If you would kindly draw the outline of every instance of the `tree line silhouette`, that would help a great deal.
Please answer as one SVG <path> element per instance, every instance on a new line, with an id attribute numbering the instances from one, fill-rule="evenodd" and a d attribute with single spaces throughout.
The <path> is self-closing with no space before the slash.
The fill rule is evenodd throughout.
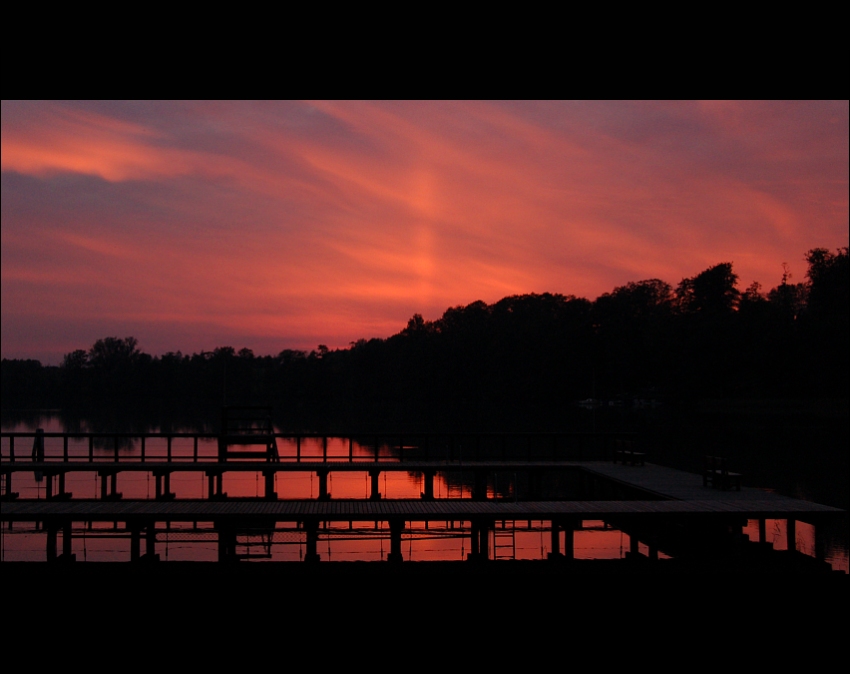
<path id="1" fill-rule="evenodd" d="M 2 405 L 4 409 L 57 408 L 82 414 L 114 410 L 154 416 L 216 417 L 221 404 L 266 404 L 274 406 L 278 424 L 293 430 L 373 429 L 470 430 L 566 430 L 574 427 L 580 399 L 602 400 L 608 408 L 636 411 L 653 402 L 670 407 L 700 398 L 847 398 L 848 366 L 848 247 L 832 251 L 817 247 L 804 255 L 808 265 L 805 280 L 794 284 L 786 264 L 779 285 L 765 293 L 757 282 L 741 291 L 731 262 L 719 263 L 673 287 L 658 278 L 629 283 L 591 301 L 570 295 L 544 293 L 511 296 L 489 305 L 481 301 L 451 308 L 432 322 L 416 313 L 399 333 L 385 339 L 360 339 L 344 349 L 331 350 L 322 344 L 310 352 L 286 349 L 275 356 L 256 356 L 251 349 L 226 346 L 190 355 L 174 352 L 155 357 L 141 351 L 135 337 L 98 339 L 91 348 L 66 354 L 60 366 L 44 366 L 37 360 L 2 360 Z"/>

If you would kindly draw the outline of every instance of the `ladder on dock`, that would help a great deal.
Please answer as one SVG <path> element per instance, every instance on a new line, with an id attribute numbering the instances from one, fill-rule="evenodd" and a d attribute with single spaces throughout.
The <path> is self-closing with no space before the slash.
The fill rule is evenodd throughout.
<path id="1" fill-rule="evenodd" d="M 238 532 L 234 551 L 236 559 L 272 559 L 272 548 L 274 532 L 264 532 L 250 531 Z"/>
<path id="2" fill-rule="evenodd" d="M 504 519 L 501 523 L 503 528 L 493 527 L 494 537 L 493 551 L 495 560 L 504 559 L 512 560 L 516 558 L 516 544 L 515 531 L 516 527 L 513 524 L 507 529 Z"/>

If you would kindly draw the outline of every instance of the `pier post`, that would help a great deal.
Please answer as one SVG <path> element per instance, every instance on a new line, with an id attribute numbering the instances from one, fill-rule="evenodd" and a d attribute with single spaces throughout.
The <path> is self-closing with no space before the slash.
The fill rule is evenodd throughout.
<path id="1" fill-rule="evenodd" d="M 163 472 L 155 472 L 155 499 L 158 500 L 173 499 L 176 495 L 170 491 L 170 471 Z"/>
<path id="2" fill-rule="evenodd" d="M 66 562 L 75 561 L 75 556 L 72 551 L 72 522 L 68 520 L 63 523 L 62 540 L 63 538 L 63 550 L 61 559 Z"/>
<path id="3" fill-rule="evenodd" d="M 321 469 L 316 471 L 319 483 L 319 491 L 318 500 L 324 501 L 330 499 L 330 495 L 328 491 L 328 477 L 329 471 L 326 469 Z"/>
<path id="4" fill-rule="evenodd" d="M 13 471 L 9 470 L 10 471 L 4 471 L 2 474 L 5 479 L 5 488 L 0 499 L 3 500 L 13 500 L 19 497 L 19 493 L 12 491 L 12 481 Z M 10 437 L 10 441 L 15 439 Z M 9 523 L 11 526 L 11 521 Z"/>
<path id="5" fill-rule="evenodd" d="M 487 472 L 484 470 L 476 470 L 474 476 L 473 500 L 478 501 L 482 501 L 487 499 Z"/>
<path id="6" fill-rule="evenodd" d="M 559 521 L 554 518 L 551 522 L 551 550 L 548 556 L 549 559 L 556 559 L 562 557 L 560 550 L 560 531 L 561 527 Z"/>
<path id="7" fill-rule="evenodd" d="M 423 500 L 434 501 L 434 483 L 435 471 L 431 470 L 426 470 L 424 473 L 424 487 L 425 491 L 421 494 Z"/>
<path id="8" fill-rule="evenodd" d="M 306 549 L 304 561 L 310 563 L 320 562 L 320 556 L 317 551 L 318 535 L 318 520 L 310 519 L 312 520 L 306 520 L 302 523 L 306 534 Z"/>
<path id="9" fill-rule="evenodd" d="M 130 532 L 130 562 L 139 562 L 141 555 L 141 531 L 139 525 L 135 524 L 129 524 Z"/>
<path id="10" fill-rule="evenodd" d="M 98 474 L 101 479 L 101 500 L 119 500 L 122 498 L 122 494 L 117 491 L 117 470 L 108 470 L 106 471 L 99 471 Z"/>
<path id="11" fill-rule="evenodd" d="M 657 562 L 659 558 L 658 552 L 659 554 L 657 536 L 654 532 L 649 537 L 647 541 L 648 549 L 648 557 L 650 561 Z"/>
<path id="12" fill-rule="evenodd" d="M 639 545 L 639 541 L 635 533 L 633 531 L 628 533 L 629 539 L 629 557 L 635 560 L 639 558 L 640 554 Z"/>
<path id="13" fill-rule="evenodd" d="M 788 551 L 792 552 L 796 550 L 796 520 L 791 518 L 787 518 L 786 535 L 786 539 L 787 547 Z"/>
<path id="14" fill-rule="evenodd" d="M 813 521 L 814 529 L 814 555 L 817 561 L 822 562 L 826 562 L 826 540 L 823 523 L 822 521 Z"/>
<path id="15" fill-rule="evenodd" d="M 145 557 L 152 561 L 158 561 L 159 557 L 155 552 L 156 532 L 156 522 L 151 522 L 147 525 L 145 540 L 146 544 L 145 549 Z"/>
<path id="16" fill-rule="evenodd" d="M 57 526 L 51 522 L 46 522 L 46 558 L 48 562 L 54 562 L 58 559 L 57 550 Z"/>
<path id="17" fill-rule="evenodd" d="M 371 487 L 370 500 L 381 500 L 381 494 L 379 491 L 379 480 L 380 470 L 370 470 L 369 472 L 371 479 Z"/>
<path id="18" fill-rule="evenodd" d="M 766 522 L 765 518 L 758 518 L 758 537 L 759 543 L 767 543 L 766 528 Z"/>
<path id="19" fill-rule="evenodd" d="M 268 500 L 277 500 L 278 496 L 274 488 L 274 483 L 275 471 L 271 470 L 263 471 L 265 486 L 265 491 L 264 498 Z"/>
<path id="20" fill-rule="evenodd" d="M 399 563 L 403 561 L 402 546 L 402 534 L 405 522 L 401 519 L 389 519 L 390 535 L 390 551 L 387 557 L 387 562 Z"/>
<path id="21" fill-rule="evenodd" d="M 218 562 L 233 562 L 237 561 L 236 554 L 236 532 L 234 526 L 229 523 L 219 521 L 215 523 L 215 527 L 218 533 Z"/>
<path id="22" fill-rule="evenodd" d="M 489 548 L 489 538 L 491 529 L 495 527 L 493 522 L 485 521 L 487 522 L 482 522 L 479 531 L 480 540 L 479 549 L 480 560 L 489 560 L 490 551 Z"/>
<path id="23" fill-rule="evenodd" d="M 471 550 L 468 556 L 468 560 L 473 561 L 484 561 L 489 559 L 489 538 L 490 530 L 496 526 L 494 522 L 478 519 L 471 520 Z"/>
<path id="24" fill-rule="evenodd" d="M 223 472 L 215 471 L 208 471 L 206 474 L 208 478 L 208 497 L 210 500 L 219 499 L 224 499 L 227 495 L 223 491 Z"/>
<path id="25" fill-rule="evenodd" d="M 533 500 L 540 497 L 542 489 L 542 473 L 538 470 L 530 469 L 528 474 L 529 494 L 529 498 Z"/>
<path id="26" fill-rule="evenodd" d="M 66 500 L 72 498 L 72 494 L 66 491 L 65 482 L 65 471 L 58 472 L 58 493 L 56 494 L 56 498 Z M 65 439 L 67 443 L 67 436 Z"/>
<path id="27" fill-rule="evenodd" d="M 477 561 L 480 556 L 480 527 L 478 519 L 474 519 L 470 522 L 471 538 L 470 544 L 471 549 L 468 555 L 468 560 L 473 561 Z"/>
<path id="28" fill-rule="evenodd" d="M 575 531 L 581 528 L 583 521 L 570 518 L 565 520 L 560 520 L 560 526 L 564 531 L 564 544 L 563 559 L 572 560 L 575 558 Z"/>

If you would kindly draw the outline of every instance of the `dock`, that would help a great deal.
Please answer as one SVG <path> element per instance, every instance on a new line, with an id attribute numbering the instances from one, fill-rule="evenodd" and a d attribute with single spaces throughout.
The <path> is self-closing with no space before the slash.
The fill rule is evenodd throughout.
<path id="1" fill-rule="evenodd" d="M 11 439 L 9 453 L 0 457 L 4 486 L 0 520 L 7 529 L 21 523 L 36 523 L 45 531 L 45 559 L 50 562 L 72 561 L 75 527 L 114 522 L 116 534 L 130 538 L 130 562 L 157 561 L 159 524 L 210 522 L 218 541 L 218 562 L 233 562 L 247 557 L 236 552 L 239 540 L 250 532 L 284 529 L 304 542 L 304 563 L 321 562 L 317 545 L 321 532 L 336 525 L 373 524 L 389 534 L 388 562 L 403 562 L 402 540 L 414 524 L 425 527 L 456 523 L 468 540 L 468 561 L 496 561 L 498 524 L 538 521 L 547 523 L 550 560 L 562 563 L 574 561 L 573 535 L 589 521 L 600 521 L 629 535 L 629 559 L 657 562 L 661 556 L 667 561 L 702 569 L 708 560 L 726 566 L 772 564 L 763 524 L 768 520 L 785 520 L 786 550 L 794 552 L 797 521 L 815 526 L 815 554 L 806 561 L 792 554 L 795 568 L 829 570 L 816 532 L 825 523 L 848 515 L 840 509 L 744 486 L 735 490 L 706 486 L 702 476 L 645 462 L 619 463 L 610 459 L 577 459 L 563 451 L 559 457 L 486 459 L 426 458 L 381 457 L 377 447 L 372 457 L 301 456 L 299 441 L 296 455 L 288 456 L 266 437 L 252 438 L 250 443 L 266 447 L 243 458 L 218 439 L 218 456 L 205 456 L 198 451 L 198 436 L 194 436 L 194 452 L 185 456 L 172 455 L 170 438 L 166 456 L 125 456 L 116 451 L 109 459 L 90 451 L 75 455 L 68 450 L 70 434 L 61 434 L 63 451 L 22 456 Z M 400 472 L 421 474 L 424 487 L 419 498 L 389 499 L 380 494 L 378 478 L 383 472 Z M 370 495 L 360 499 L 334 499 L 327 486 L 330 474 L 356 471 L 370 475 Z M 275 491 L 275 475 L 309 472 L 319 480 L 319 496 L 309 499 L 286 498 Z M 222 487 L 224 474 L 250 472 L 262 475 L 264 490 L 257 498 L 229 498 Z M 117 487 L 120 474 L 145 472 L 157 482 L 154 498 L 124 499 Z M 207 482 L 207 498 L 176 498 L 169 485 L 171 474 L 191 471 Z M 101 486 L 99 499 L 82 499 L 65 490 L 65 476 L 81 472 L 96 474 Z M 434 490 L 434 476 L 456 473 L 472 483 L 469 498 L 436 497 Z M 40 473 L 48 478 L 44 499 L 20 498 L 11 488 L 23 473 Z M 496 474 L 510 475 L 524 485 L 523 493 L 506 496 L 487 489 Z M 542 487 L 545 477 L 557 471 L 571 486 L 567 495 L 555 498 Z M 741 533 L 748 520 L 759 521 L 759 541 L 752 542 Z M 545 446 L 558 447 L 547 437 Z"/>

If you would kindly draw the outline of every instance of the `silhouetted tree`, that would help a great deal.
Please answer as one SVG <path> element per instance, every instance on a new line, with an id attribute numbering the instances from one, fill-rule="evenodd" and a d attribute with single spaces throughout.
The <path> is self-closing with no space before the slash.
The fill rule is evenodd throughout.
<path id="1" fill-rule="evenodd" d="M 96 341 L 89 351 L 88 356 L 88 362 L 94 369 L 112 369 L 118 367 L 125 367 L 129 365 L 137 358 L 140 353 L 137 348 L 138 340 L 132 336 L 121 339 L 114 337 L 108 337 Z"/>
<path id="2" fill-rule="evenodd" d="M 491 305 L 481 301 L 449 308 L 434 322 L 415 313 L 399 333 L 386 339 L 360 339 L 333 351 L 323 344 L 309 353 L 287 349 L 274 356 L 256 356 L 251 349 L 226 346 L 195 354 L 167 353 L 159 358 L 140 352 L 136 338 L 108 337 L 65 355 L 60 368 L 46 368 L 36 361 L 2 361 L 2 407 L 60 406 L 86 413 L 105 411 L 103 419 L 114 419 L 132 409 L 165 415 L 177 410 L 205 419 L 217 419 L 220 404 L 274 404 L 280 411 L 279 424 L 300 430 L 341 428 L 368 431 L 387 428 L 529 430 L 573 427 L 576 418 L 569 415 L 580 398 L 630 396 L 649 390 L 670 393 L 670 400 L 725 396 L 846 396 L 848 371 L 848 253 L 844 250 L 811 249 L 805 256 L 809 266 L 805 283 L 793 284 L 786 264 L 780 285 L 765 294 L 758 282 L 739 293 L 731 263 L 721 263 L 681 282 L 675 291 L 659 278 L 628 283 L 594 300 L 549 293 L 508 296 Z"/>
<path id="3" fill-rule="evenodd" d="M 710 268 L 691 278 L 682 279 L 677 289 L 676 295 L 680 310 L 684 313 L 689 314 L 697 313 L 715 315 L 731 313 L 737 306 L 740 294 L 736 287 L 738 277 L 733 272 L 731 263 L 721 263 Z"/>
<path id="4" fill-rule="evenodd" d="M 807 275 L 810 281 L 809 292 L 808 310 L 813 313 L 839 317 L 847 315 L 850 304 L 850 264 L 848 264 L 848 247 L 844 247 L 833 253 L 823 248 L 816 248 L 809 251 L 806 255 L 806 259 L 809 264 Z"/>

